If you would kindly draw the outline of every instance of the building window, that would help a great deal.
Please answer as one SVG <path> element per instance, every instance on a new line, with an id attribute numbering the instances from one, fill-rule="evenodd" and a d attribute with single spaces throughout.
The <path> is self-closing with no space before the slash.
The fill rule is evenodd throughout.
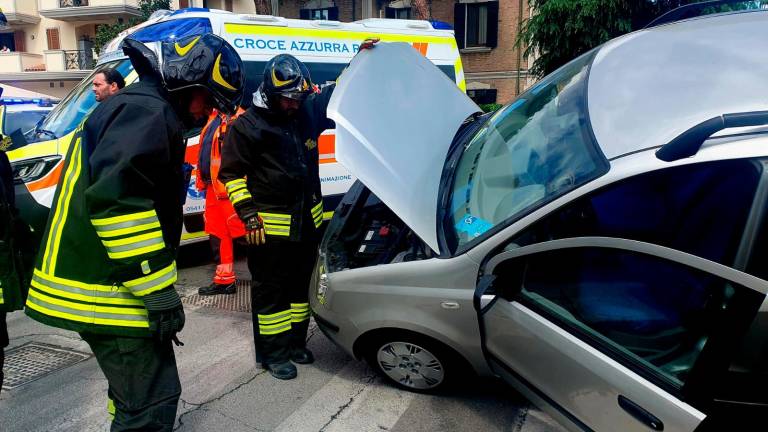
<path id="1" fill-rule="evenodd" d="M 179 0 L 179 9 L 189 8 L 189 0 Z"/>
<path id="2" fill-rule="evenodd" d="M 498 1 L 485 1 L 487 2 L 457 3 L 454 10 L 455 22 L 454 24 L 457 41 L 460 49 L 473 48 L 493 48 L 497 46 L 498 33 L 499 5 Z"/>
<path id="3" fill-rule="evenodd" d="M 47 45 L 49 50 L 57 50 L 61 49 L 60 46 L 59 28 L 50 28 L 46 29 Z"/>
<path id="4" fill-rule="evenodd" d="M 407 20 L 413 18 L 412 11 L 412 7 L 402 7 L 398 8 L 386 7 L 386 18 L 395 19 L 402 19 Z"/>
<path id="5" fill-rule="evenodd" d="M 300 9 L 300 18 L 306 20 L 326 20 L 339 21 L 339 14 L 338 7 L 332 7 L 321 8 L 307 9 Z"/>
<path id="6" fill-rule="evenodd" d="M 495 104 L 497 100 L 497 89 L 468 89 L 467 94 L 475 103 L 479 105 L 484 104 Z"/>

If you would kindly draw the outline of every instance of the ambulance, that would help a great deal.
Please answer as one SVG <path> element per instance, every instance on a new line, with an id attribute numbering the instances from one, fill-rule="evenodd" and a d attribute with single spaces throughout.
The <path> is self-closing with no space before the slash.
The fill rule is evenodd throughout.
<path id="1" fill-rule="evenodd" d="M 243 60 L 247 80 L 243 105 L 250 106 L 253 92 L 259 87 L 265 63 L 277 54 L 286 53 L 294 55 L 308 66 L 314 83 L 321 85 L 335 81 L 358 50 L 360 43 L 368 37 L 378 37 L 383 42 L 406 42 L 432 62 L 460 88 L 465 91 L 465 79 L 453 30 L 437 29 L 428 21 L 368 19 L 351 23 L 298 20 L 272 16 L 237 14 L 225 11 L 200 8 L 189 8 L 155 15 L 146 22 L 125 31 L 106 46 L 93 73 L 79 84 L 36 128 L 25 135 L 23 142 L 14 142 L 12 149 L 8 154 L 14 169 L 18 205 L 23 216 L 36 228 L 44 227 L 62 169 L 63 161 L 74 130 L 97 105 L 91 87 L 93 75 L 103 68 L 115 68 L 125 77 L 127 86 L 137 80 L 137 75 L 119 47 L 126 35 L 146 43 L 214 32 L 233 45 Z M 327 221 L 344 194 L 356 179 L 335 160 L 335 131 L 327 129 L 319 139 L 321 180 L 326 212 L 324 216 Z M 196 190 L 194 177 L 188 186 L 184 214 L 183 244 L 205 239 L 203 215 L 205 204 L 204 195 Z M 187 134 L 187 162 L 196 165 L 199 152 L 198 129 Z"/>

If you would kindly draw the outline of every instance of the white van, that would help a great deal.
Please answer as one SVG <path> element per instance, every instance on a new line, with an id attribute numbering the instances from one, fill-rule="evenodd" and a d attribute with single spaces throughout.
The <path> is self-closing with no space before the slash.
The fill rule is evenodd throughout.
<path id="1" fill-rule="evenodd" d="M 116 68 L 126 79 L 126 85 L 134 82 L 138 76 L 118 46 L 127 35 L 144 42 L 186 37 L 193 34 L 214 33 L 224 38 L 234 46 L 243 59 L 246 75 L 246 94 L 243 103 L 247 107 L 251 102 L 251 94 L 260 85 L 264 64 L 276 54 L 288 53 L 297 57 L 307 65 L 316 84 L 335 81 L 357 51 L 361 42 L 368 37 L 378 37 L 384 42 L 407 42 L 436 65 L 464 91 L 465 85 L 463 70 L 453 31 L 435 29 L 426 21 L 371 19 L 349 23 L 333 21 L 307 21 L 260 15 L 244 15 L 216 10 L 183 9 L 150 20 L 126 31 L 106 46 L 94 73 L 105 67 Z M 73 131 L 97 104 L 91 89 L 93 74 L 85 79 L 32 131 L 26 135 L 27 145 L 15 144 L 9 154 L 16 176 L 18 205 L 26 219 L 36 227 L 44 227 L 63 163 Z M 334 130 L 327 130 L 320 138 L 320 172 L 326 209 L 333 210 L 355 180 L 335 159 Z M 206 238 L 203 227 L 204 196 L 196 190 L 193 179 L 188 188 L 182 244 Z M 187 162 L 196 164 L 199 150 L 197 130 L 188 136 Z M 324 216 L 329 219 L 333 211 L 328 211 Z"/>

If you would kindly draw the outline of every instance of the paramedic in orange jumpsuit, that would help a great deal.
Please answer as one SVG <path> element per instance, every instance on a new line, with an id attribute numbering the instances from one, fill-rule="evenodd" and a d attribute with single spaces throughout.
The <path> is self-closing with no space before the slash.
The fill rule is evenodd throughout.
<path id="1" fill-rule="evenodd" d="M 200 150 L 196 180 L 196 186 L 199 191 L 205 191 L 206 196 L 205 223 L 205 232 L 209 234 L 214 254 L 219 263 L 211 284 L 198 290 L 199 295 L 234 294 L 236 291 L 236 277 L 233 266 L 234 262 L 233 239 L 244 236 L 245 232 L 243 224 L 237 216 L 229 200 L 225 186 L 218 180 L 218 175 L 221 164 L 221 150 L 228 125 L 245 110 L 239 109 L 237 113 L 233 116 L 224 115 L 216 110 L 212 111 L 205 126 L 202 130 L 200 136 Z"/>

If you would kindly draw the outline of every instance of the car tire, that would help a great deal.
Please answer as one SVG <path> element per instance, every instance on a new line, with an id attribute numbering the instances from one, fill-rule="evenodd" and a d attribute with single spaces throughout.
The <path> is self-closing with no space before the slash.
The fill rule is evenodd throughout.
<path id="1" fill-rule="evenodd" d="M 388 381 L 398 387 L 405 390 L 422 393 L 431 393 L 443 391 L 459 381 L 462 360 L 457 354 L 443 344 L 428 337 L 406 332 L 391 332 L 377 337 L 367 344 L 364 356 L 371 367 Z M 471 370 L 467 365 L 467 371 Z"/>

